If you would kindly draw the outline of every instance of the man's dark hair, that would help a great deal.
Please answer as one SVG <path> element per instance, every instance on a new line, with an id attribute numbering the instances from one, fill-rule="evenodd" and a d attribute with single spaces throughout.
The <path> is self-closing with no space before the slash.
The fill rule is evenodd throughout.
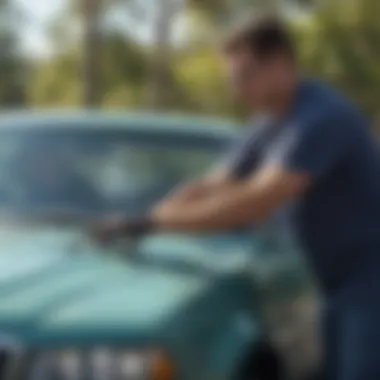
<path id="1" fill-rule="evenodd" d="M 293 60 L 295 57 L 295 51 L 292 39 L 285 24 L 279 19 L 274 17 L 263 17 L 254 19 L 240 27 L 227 37 L 223 45 L 223 51 L 227 54 L 232 54 L 239 51 L 244 50 L 251 52 L 260 59 L 264 59 L 269 58 L 278 53 L 283 53 Z"/>

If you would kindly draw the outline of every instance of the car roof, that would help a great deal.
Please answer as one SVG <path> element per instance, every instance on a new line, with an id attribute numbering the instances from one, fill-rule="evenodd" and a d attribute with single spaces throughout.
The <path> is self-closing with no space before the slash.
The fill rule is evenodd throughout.
<path id="1" fill-rule="evenodd" d="M 227 137 L 234 137 L 239 126 L 236 122 L 217 118 L 188 116 L 180 114 L 139 113 L 127 112 L 103 111 L 87 110 L 85 111 L 31 111 L 9 112 L 0 112 L 0 131 L 6 130 L 29 129 L 64 129 L 68 128 L 96 130 L 104 128 L 118 130 L 140 130 L 156 132 L 179 133 L 209 135 L 224 135 Z"/>

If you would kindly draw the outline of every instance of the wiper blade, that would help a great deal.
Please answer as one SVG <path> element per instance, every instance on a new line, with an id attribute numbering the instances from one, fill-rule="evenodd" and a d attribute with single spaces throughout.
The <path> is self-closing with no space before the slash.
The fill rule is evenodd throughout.
<path id="1" fill-rule="evenodd" d="M 217 271 L 212 268 L 196 264 L 189 261 L 177 260 L 163 260 L 159 258 L 148 257 L 141 253 L 132 256 L 131 259 L 132 262 L 139 265 L 158 268 L 158 269 L 169 270 L 191 275 L 192 274 L 196 274 L 204 276 L 211 276 L 217 274 Z"/>

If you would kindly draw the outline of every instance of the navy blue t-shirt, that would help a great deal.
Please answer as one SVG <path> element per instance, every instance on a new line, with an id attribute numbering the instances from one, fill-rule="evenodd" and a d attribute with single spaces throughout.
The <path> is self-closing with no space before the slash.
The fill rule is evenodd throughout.
<path id="1" fill-rule="evenodd" d="M 339 94 L 326 86 L 314 81 L 305 81 L 300 84 L 290 116 L 281 122 L 266 121 L 249 129 L 248 134 L 234 152 L 230 162 L 232 173 L 239 178 L 244 178 L 265 162 L 272 161 L 279 163 L 291 171 L 310 174 L 312 184 L 287 213 L 287 222 L 294 227 L 298 239 L 323 287 L 327 290 L 335 289 L 356 276 L 377 267 L 380 278 L 380 150 L 371 135 L 369 123 L 353 105 Z"/>

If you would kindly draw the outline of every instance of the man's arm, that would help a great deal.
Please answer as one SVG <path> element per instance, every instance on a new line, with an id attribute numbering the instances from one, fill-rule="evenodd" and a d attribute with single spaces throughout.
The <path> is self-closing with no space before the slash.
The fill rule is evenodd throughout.
<path id="1" fill-rule="evenodd" d="M 265 220 L 273 211 L 287 201 L 302 193 L 313 183 L 334 169 L 350 153 L 358 134 L 357 126 L 346 116 L 330 112 L 309 123 L 296 125 L 280 138 L 260 167 L 247 177 L 245 173 L 253 167 L 249 149 L 241 158 L 234 170 L 222 181 L 217 181 L 203 187 L 205 183 L 186 187 L 163 201 L 140 220 L 126 221 L 123 231 L 130 234 L 145 232 L 151 229 L 165 231 L 206 231 L 225 230 Z"/>
<path id="2" fill-rule="evenodd" d="M 220 168 L 197 180 L 184 184 L 177 188 L 160 202 L 153 210 L 143 217 L 130 219 L 127 215 L 120 214 L 118 215 L 113 215 L 90 226 L 90 233 L 97 240 L 104 243 L 124 235 L 137 235 L 148 232 L 152 227 L 155 229 L 165 229 L 164 226 L 153 225 L 153 216 L 154 210 L 163 207 L 180 212 L 180 210 L 185 209 L 190 205 L 210 199 L 215 192 L 221 189 L 228 187 L 231 180 L 230 171 L 224 168 Z"/>
<path id="3" fill-rule="evenodd" d="M 139 235 L 151 230 L 158 231 L 183 232 L 213 232 L 232 229 L 252 223 L 259 223 L 266 219 L 278 206 L 300 193 L 306 188 L 309 182 L 308 175 L 289 171 L 278 165 L 267 164 L 246 179 L 236 180 L 231 179 L 206 182 L 186 186 L 154 207 L 143 218 L 133 219 L 116 218 L 103 222 L 92 230 L 97 240 L 105 242 L 124 235 Z"/>
<path id="4" fill-rule="evenodd" d="M 152 209 L 149 217 L 157 230 L 185 231 L 209 231 L 230 229 L 242 226 L 252 222 L 258 223 L 264 220 L 277 208 L 283 203 L 304 191 L 310 181 L 307 175 L 293 172 L 286 169 L 279 165 L 267 164 L 245 180 L 232 180 L 214 187 L 212 193 L 201 197 L 174 200 L 170 198 Z"/>
<path id="5" fill-rule="evenodd" d="M 248 177 L 254 169 L 257 158 L 257 148 L 255 142 L 257 139 L 257 130 L 249 128 L 246 134 L 234 144 L 223 163 L 215 170 L 214 170 L 201 179 L 182 185 L 170 194 L 157 205 L 157 209 L 162 206 L 176 208 L 183 208 L 185 204 L 188 205 L 196 200 L 199 201 L 203 200 L 206 201 L 211 197 L 215 197 L 220 192 L 229 192 L 234 184 L 238 183 L 237 181 Z"/>
<path id="6" fill-rule="evenodd" d="M 153 209 L 149 216 L 154 227 L 160 230 L 183 230 L 202 231 L 231 229 L 251 223 L 259 223 L 263 221 L 281 205 L 304 192 L 313 183 L 317 181 L 339 165 L 350 153 L 358 134 L 357 125 L 349 119 L 347 113 L 343 113 L 337 112 L 322 112 L 318 118 L 308 122 L 304 125 L 300 124 L 286 130 L 265 158 L 262 166 L 246 179 L 231 180 L 223 186 L 216 187 L 210 196 L 186 201 L 175 204 L 168 201 L 164 202 Z"/>

